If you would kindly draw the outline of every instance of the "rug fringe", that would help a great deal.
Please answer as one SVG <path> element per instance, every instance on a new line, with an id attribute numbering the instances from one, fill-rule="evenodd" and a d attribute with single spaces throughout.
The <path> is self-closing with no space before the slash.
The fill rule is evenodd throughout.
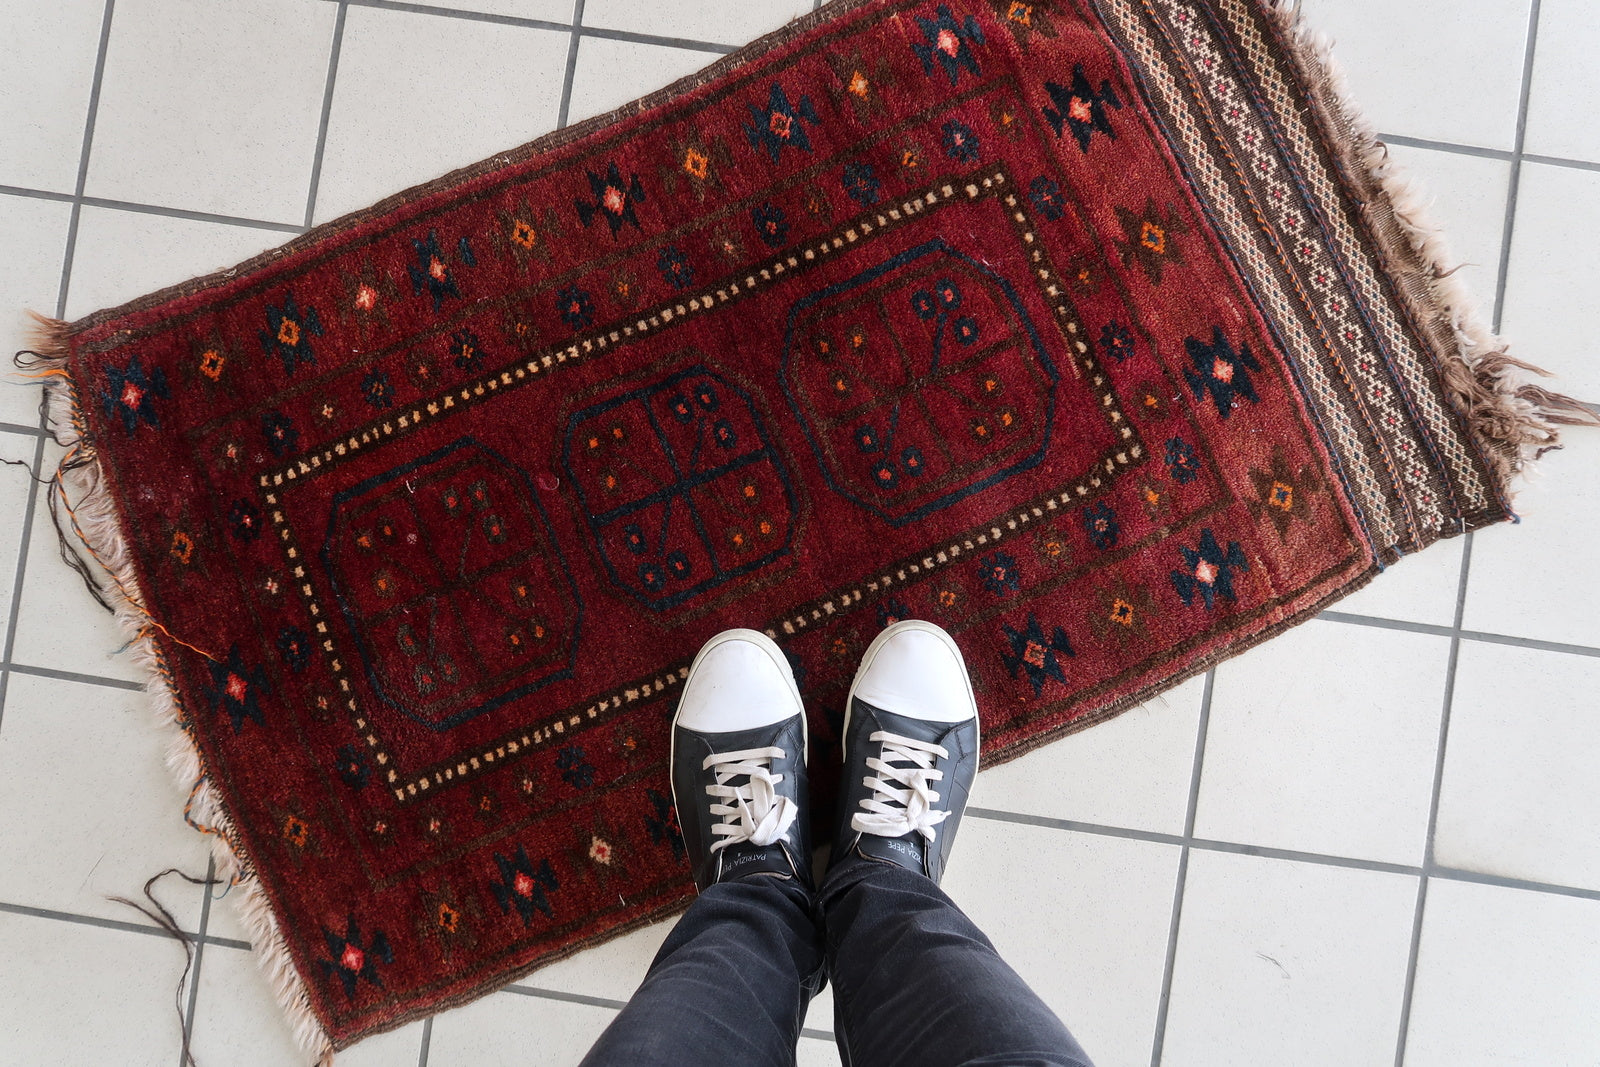
<path id="1" fill-rule="evenodd" d="M 1448 263 L 1449 253 L 1440 228 L 1428 217 L 1430 197 L 1398 164 L 1351 99 L 1342 70 L 1332 55 L 1333 40 L 1310 26 L 1302 16 L 1300 0 L 1263 0 L 1263 7 L 1276 24 L 1333 146 L 1343 155 L 1344 171 L 1361 193 L 1360 209 L 1373 231 L 1399 289 L 1446 356 L 1437 366 L 1448 397 L 1469 425 L 1502 492 L 1509 495 L 1511 480 L 1546 452 L 1560 447 L 1560 426 L 1600 426 L 1600 416 L 1575 399 L 1534 384 L 1529 376 L 1550 377 L 1549 373 L 1508 354 L 1506 342 L 1492 331 L 1472 293 Z"/>
<path id="2" fill-rule="evenodd" d="M 157 631 L 179 641 L 144 609 L 127 542 L 122 536 L 117 509 L 92 443 L 88 440 L 75 385 L 68 369 L 72 332 L 68 323 L 34 314 L 28 349 L 14 359 L 24 376 L 40 379 L 44 387 L 48 431 L 66 451 L 46 491 L 59 500 L 68 520 L 66 529 L 58 522 L 57 532 L 67 550 L 88 555 L 108 577 L 101 591 L 127 638 L 130 659 L 148 674 L 147 690 L 158 721 L 170 729 L 166 763 L 178 782 L 191 792 L 184 817 L 198 830 L 209 835 L 218 872 L 227 881 L 259 964 L 289 1023 L 295 1042 L 320 1064 L 332 1063 L 333 1043 L 314 1012 L 263 887 L 238 839 L 177 702 L 174 681 L 154 637 Z"/>

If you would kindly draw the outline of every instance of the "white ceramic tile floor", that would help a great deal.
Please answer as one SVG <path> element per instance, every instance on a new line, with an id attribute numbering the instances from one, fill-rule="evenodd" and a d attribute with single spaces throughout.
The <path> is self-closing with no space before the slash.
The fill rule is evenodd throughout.
<path id="1" fill-rule="evenodd" d="M 1592 1006 L 1600 992 L 1600 869 L 1591 753 L 1600 633 L 1593 531 L 1600 522 L 1600 435 L 1579 430 L 1518 500 L 1523 525 L 1499 527 L 1407 559 L 1316 622 L 1116 720 L 983 775 L 948 885 L 1106 1067 L 1141 1064 L 1590 1062 L 1600 1039 Z M 21 306 L 75 316 L 240 260 L 322 220 L 656 88 L 812 6 L 808 0 L 667 4 L 637 0 L 435 0 L 404 4 L 271 0 L 202 8 L 193 0 L 0 0 L 0 243 L 0 342 L 22 346 Z M 204 870 L 205 844 L 181 822 L 182 792 L 166 779 L 159 736 L 109 627 L 56 555 L 39 495 L 17 467 L 1 469 L 0 510 L 0 1063 L 177 1065 L 185 1026 L 202 1063 L 273 1067 L 298 1063 L 226 900 L 168 880 L 159 893 L 204 948 L 175 1015 L 182 954 L 142 916 L 106 901 L 169 865 Z M 1589 237 L 1597 230 L 1595 26 L 1584 0 L 1316 0 L 1309 14 L 1338 41 L 1354 93 L 1426 189 L 1484 309 L 1502 315 L 1520 356 L 1561 373 L 1553 385 L 1600 402 L 1589 312 L 1600 275 Z M 535 973 L 510 990 L 354 1048 L 339 1064 L 572 1063 L 635 987 L 667 927 L 658 925 Z M 36 398 L 10 384 L 0 390 L 0 457 L 32 461 L 38 444 Z M 835 1064 L 828 993 L 812 1006 L 799 1062 Z"/>

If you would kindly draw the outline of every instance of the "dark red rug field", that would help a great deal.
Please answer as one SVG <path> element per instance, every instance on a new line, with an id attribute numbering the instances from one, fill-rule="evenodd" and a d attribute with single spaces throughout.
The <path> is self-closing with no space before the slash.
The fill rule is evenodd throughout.
<path id="1" fill-rule="evenodd" d="M 1251 1 L 882 0 L 836 4 L 652 101 L 650 108 L 564 132 L 317 230 L 243 267 L 48 331 L 56 434 L 73 449 L 63 470 L 64 520 L 114 575 L 113 595 L 170 686 L 160 696 L 192 746 L 197 821 L 214 825 L 286 1004 L 310 1045 L 338 1045 L 475 996 L 546 961 L 680 907 L 692 889 L 667 790 L 667 725 L 692 652 L 726 626 L 764 628 L 789 654 L 811 710 L 814 790 L 832 790 L 841 701 L 861 650 L 891 620 L 925 617 L 955 634 L 977 684 L 990 762 L 1103 719 L 1310 614 L 1404 552 L 1505 516 L 1502 487 L 1524 444 L 1548 442 L 1549 416 L 1500 377 L 1507 361 L 1463 314 L 1381 187 L 1376 152 L 1323 85 L 1320 63 L 1279 16 Z"/>

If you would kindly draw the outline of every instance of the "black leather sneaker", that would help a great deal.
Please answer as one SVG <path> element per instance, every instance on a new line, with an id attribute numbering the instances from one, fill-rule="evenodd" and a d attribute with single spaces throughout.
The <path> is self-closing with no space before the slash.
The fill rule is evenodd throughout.
<path id="1" fill-rule="evenodd" d="M 673 723 L 671 763 L 672 790 L 681 829 L 698 889 L 703 890 L 715 883 L 759 873 L 792 877 L 810 887 L 810 844 L 805 761 L 808 736 L 802 702 L 791 670 L 780 648 L 763 633 L 736 628 L 716 635 L 701 648 L 690 669 Z"/>
<path id="2" fill-rule="evenodd" d="M 850 691 L 844 723 L 844 758 L 839 821 L 829 865 L 854 854 L 907 867 L 939 882 L 979 765 L 979 727 L 977 706 L 961 653 L 949 635 L 935 624 L 909 619 L 887 628 L 868 647 Z"/>

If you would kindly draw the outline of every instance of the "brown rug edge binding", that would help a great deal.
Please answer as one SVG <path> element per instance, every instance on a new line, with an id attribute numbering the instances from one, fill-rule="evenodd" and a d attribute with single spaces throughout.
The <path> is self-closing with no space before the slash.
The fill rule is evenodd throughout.
<path id="1" fill-rule="evenodd" d="M 1600 416 L 1573 398 L 1537 385 L 1534 377 L 1552 377 L 1548 371 L 1510 355 L 1505 339 L 1494 333 L 1475 297 L 1449 260 L 1443 230 L 1429 217 L 1428 194 L 1394 159 L 1348 91 L 1345 74 L 1333 54 L 1334 40 L 1308 23 L 1299 0 L 1251 0 L 1264 15 L 1294 67 L 1296 78 L 1326 145 L 1360 200 L 1361 215 L 1382 255 L 1386 271 L 1417 322 L 1423 324 L 1441 382 L 1455 411 L 1464 419 L 1494 477 L 1509 512 L 1514 479 L 1542 455 L 1560 447 L 1561 426 L 1600 426 Z"/>

